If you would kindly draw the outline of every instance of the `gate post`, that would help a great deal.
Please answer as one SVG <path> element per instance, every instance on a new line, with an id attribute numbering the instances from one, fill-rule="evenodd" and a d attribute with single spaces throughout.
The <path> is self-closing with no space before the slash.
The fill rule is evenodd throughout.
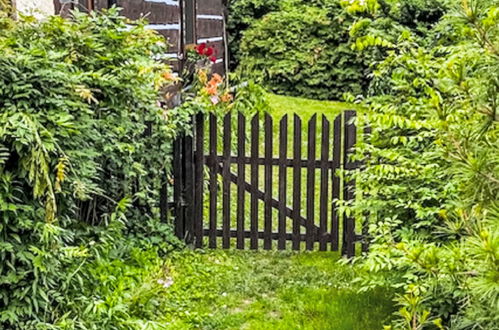
<path id="1" fill-rule="evenodd" d="M 194 156 L 194 195 L 193 227 L 193 231 L 195 239 L 195 247 L 201 248 L 203 244 L 203 232 L 204 228 L 203 223 L 204 179 L 204 126 L 205 116 L 203 113 L 199 113 L 195 116 L 194 143 L 195 147 Z"/>
<path id="2" fill-rule="evenodd" d="M 203 196 L 204 174 L 204 115 L 201 113 L 192 118 L 192 123 L 193 129 L 191 134 L 182 133 L 174 142 L 173 155 L 174 200 L 175 216 L 174 227 L 176 236 L 187 243 L 195 243 L 196 247 L 202 247 L 203 227 Z"/>
<path id="3" fill-rule="evenodd" d="M 185 205 L 183 193 L 184 189 L 183 174 L 184 167 L 182 147 L 184 138 L 182 134 L 175 139 L 173 149 L 173 177 L 174 187 L 173 191 L 174 195 L 174 232 L 177 237 L 182 240 L 184 239 L 185 233 L 184 214 L 185 216 Z"/>
<path id="4" fill-rule="evenodd" d="M 357 139 L 357 128 L 353 122 L 356 116 L 356 112 L 352 110 L 344 111 L 344 129 L 343 152 L 343 170 L 347 171 L 356 169 L 358 167 L 356 162 L 350 160 L 351 149 L 354 147 Z M 355 256 L 355 243 L 356 239 L 355 228 L 355 216 L 343 214 L 343 235 L 342 254 L 350 258 L 351 257 Z M 343 196 L 343 200 L 347 202 L 355 199 L 355 180 L 348 180 L 344 179 Z"/>

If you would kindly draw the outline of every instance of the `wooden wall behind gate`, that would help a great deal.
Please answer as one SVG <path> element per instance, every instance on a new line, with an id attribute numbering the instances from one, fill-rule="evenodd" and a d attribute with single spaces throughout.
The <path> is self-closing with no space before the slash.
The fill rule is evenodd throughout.
<path id="1" fill-rule="evenodd" d="M 89 10 L 100 10 L 115 5 L 123 9 L 121 14 L 131 19 L 138 19 L 145 16 L 149 22 L 148 27 L 157 31 L 166 38 L 170 46 L 169 50 L 165 55 L 165 59 L 171 63 L 175 71 L 180 70 L 182 60 L 185 56 L 185 45 L 205 43 L 216 48 L 217 58 L 213 71 L 224 75 L 226 67 L 225 20 L 223 0 L 78 0 L 78 4 L 67 4 L 62 7 L 59 0 L 54 0 L 55 12 L 65 16 L 69 16 L 69 10 L 77 8 L 82 11 Z"/>

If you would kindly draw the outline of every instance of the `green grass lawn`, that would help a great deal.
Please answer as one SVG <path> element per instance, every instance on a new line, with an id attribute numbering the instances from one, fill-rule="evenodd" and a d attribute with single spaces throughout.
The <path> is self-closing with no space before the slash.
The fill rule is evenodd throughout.
<path id="1" fill-rule="evenodd" d="M 341 102 L 331 101 L 326 101 L 314 100 L 303 98 L 287 96 L 282 96 L 269 93 L 266 95 L 270 108 L 270 113 L 276 118 L 280 118 L 286 114 L 291 114 L 295 113 L 299 114 L 301 118 L 307 120 L 315 114 L 321 115 L 324 114 L 331 120 L 343 111 L 346 110 L 354 110 L 358 109 L 358 105 Z"/>
<path id="2" fill-rule="evenodd" d="M 337 264 L 338 257 L 335 253 L 315 252 L 304 252 L 298 253 L 270 251 L 186 251 L 173 255 L 168 261 L 168 268 L 174 283 L 169 289 L 167 299 L 168 309 L 166 314 L 168 329 L 311 329 L 357 329 L 361 330 L 380 329 L 393 309 L 389 294 L 382 291 L 357 293 L 351 282 L 355 272 L 353 266 Z"/>

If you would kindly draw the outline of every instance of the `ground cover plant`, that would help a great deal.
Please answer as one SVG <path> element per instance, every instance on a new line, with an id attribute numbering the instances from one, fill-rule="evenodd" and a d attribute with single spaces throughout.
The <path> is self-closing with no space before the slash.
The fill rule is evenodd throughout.
<path id="1" fill-rule="evenodd" d="M 318 100 L 296 97 L 278 95 L 271 93 L 267 93 L 265 96 L 268 103 L 268 112 L 276 118 L 280 118 L 286 114 L 291 115 L 297 113 L 302 119 L 306 120 L 310 119 L 314 114 L 321 115 L 326 115 L 330 120 L 334 120 L 335 117 L 346 110 L 355 110 L 359 108 L 358 104 L 335 101 L 330 101 Z"/>

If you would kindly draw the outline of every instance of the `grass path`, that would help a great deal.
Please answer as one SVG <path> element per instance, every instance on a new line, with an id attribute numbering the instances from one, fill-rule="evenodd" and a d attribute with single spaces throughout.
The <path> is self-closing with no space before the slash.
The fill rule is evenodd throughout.
<path id="1" fill-rule="evenodd" d="M 167 298 L 168 306 L 168 329 L 308 329 L 312 330 L 329 329 L 357 329 L 361 330 L 380 329 L 393 308 L 389 295 L 385 292 L 379 291 L 358 294 L 352 286 L 351 281 L 354 275 L 352 267 L 337 264 L 337 254 L 320 252 L 304 252 L 300 253 L 269 251 L 184 251 L 174 255 L 167 261 L 174 283 L 169 289 Z"/>
<path id="2" fill-rule="evenodd" d="M 168 329 L 253 329 L 257 330 L 274 329 L 291 330 L 295 329 L 316 330 L 328 329 L 347 330 L 380 330 L 394 308 L 389 293 L 381 291 L 358 293 L 352 281 L 355 276 L 355 270 L 352 266 L 338 264 L 338 254 L 329 252 L 323 252 L 233 251 L 192 251 L 186 250 L 173 255 L 167 261 L 167 267 L 174 284 L 168 288 L 166 300 L 167 308 L 165 316 Z M 285 114 L 298 113 L 304 121 L 303 131 L 306 131 L 306 122 L 314 113 L 325 114 L 331 121 L 344 110 L 356 107 L 342 102 L 319 101 L 267 94 L 273 117 L 279 119 Z M 274 138 L 274 150 L 277 150 L 277 138 Z M 306 152 L 307 145 L 305 138 L 303 148 Z M 277 133 L 278 126 L 275 122 L 274 128 Z M 234 203 L 233 211 L 237 210 Z"/>

